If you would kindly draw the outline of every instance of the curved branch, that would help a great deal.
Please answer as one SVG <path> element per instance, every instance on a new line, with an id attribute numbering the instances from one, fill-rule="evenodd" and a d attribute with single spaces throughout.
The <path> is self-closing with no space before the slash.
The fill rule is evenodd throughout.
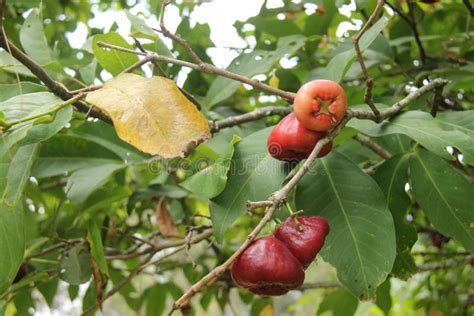
<path id="1" fill-rule="evenodd" d="M 234 126 L 253 121 L 260 119 L 264 117 L 278 114 L 279 115 L 286 115 L 291 113 L 292 109 L 288 107 L 274 106 L 269 106 L 267 107 L 263 107 L 247 113 L 235 116 L 228 117 L 220 120 L 213 121 L 209 121 L 211 128 L 211 132 L 215 133 L 221 129 Z"/>
<path id="2" fill-rule="evenodd" d="M 390 107 L 380 112 L 380 116 L 382 120 L 386 119 L 393 116 L 402 110 L 406 106 L 426 93 L 435 89 L 444 87 L 449 81 L 447 80 L 438 78 L 418 89 L 414 91 L 409 94 L 403 99 L 397 102 Z M 356 109 L 349 109 L 348 112 L 353 117 L 360 119 L 367 119 L 377 121 L 377 120 L 373 112 L 364 110 Z M 439 95 L 442 92 L 438 91 Z"/>
<path id="3" fill-rule="evenodd" d="M 256 89 L 267 92 L 271 94 L 276 95 L 291 103 L 292 103 L 296 94 L 294 93 L 282 90 L 263 83 L 258 80 L 252 79 L 243 75 L 237 74 L 210 64 L 205 63 L 199 64 L 189 62 L 156 54 L 157 53 L 147 53 L 135 51 L 134 50 L 102 42 L 96 42 L 99 47 L 112 49 L 132 54 L 144 56 L 150 58 L 150 60 L 160 61 L 177 65 L 193 69 L 207 73 L 221 76 L 250 85 Z"/>
<path id="4" fill-rule="evenodd" d="M 44 83 L 44 84 L 51 92 L 65 101 L 73 98 L 73 95 L 60 83 L 51 78 L 43 68 L 24 53 L 4 36 L 3 27 L 2 25 L 2 32 L 0 32 L 0 47 L 11 53 L 11 55 L 19 61 L 26 67 L 40 80 Z M 81 112 L 86 113 L 103 121 L 112 124 L 111 118 L 104 113 L 94 108 L 89 107 L 87 104 L 81 101 L 75 101 L 74 106 Z"/>

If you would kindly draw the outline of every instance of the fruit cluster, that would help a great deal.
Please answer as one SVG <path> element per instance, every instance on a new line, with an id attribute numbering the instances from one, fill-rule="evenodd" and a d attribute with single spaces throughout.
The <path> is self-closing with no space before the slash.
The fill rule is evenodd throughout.
<path id="1" fill-rule="evenodd" d="M 296 218 L 292 216 L 276 229 L 273 236 L 262 237 L 254 241 L 241 253 L 232 266 L 231 273 L 234 282 L 241 287 L 245 288 L 256 294 L 265 295 L 281 295 L 301 286 L 305 277 L 305 270 L 315 258 L 322 247 L 329 230 L 329 225 L 323 218 L 316 216 L 304 216 Z M 274 127 L 267 140 L 267 149 L 274 158 L 286 161 L 298 161 L 308 157 L 318 141 L 327 135 L 328 131 L 338 125 L 346 114 L 346 94 L 340 85 L 332 81 L 326 80 L 315 80 L 305 84 L 298 90 L 294 102 L 294 112 L 282 119 L 279 124 Z M 320 151 L 317 157 L 322 157 L 328 154 L 332 148 L 332 142 L 328 142 Z"/>
<path id="2" fill-rule="evenodd" d="M 274 235 L 260 238 L 252 242 L 240 255 L 233 264 L 231 271 L 232 278 L 236 284 L 256 294 L 265 295 L 282 295 L 301 286 L 305 277 L 305 270 L 315 258 L 322 247 L 329 230 L 329 225 L 323 218 L 316 216 L 302 216 L 295 219 L 291 217 L 286 220 L 275 230 Z"/>
<path id="3" fill-rule="evenodd" d="M 274 127 L 267 140 L 267 147 L 270 154 L 277 159 L 287 161 L 298 161 L 307 158 L 318 141 L 322 138 L 326 136 L 328 131 L 336 126 L 343 118 L 346 112 L 346 96 L 342 87 L 335 82 L 328 80 L 313 80 L 303 85 L 298 91 L 294 100 L 294 112 L 282 119 L 279 124 Z M 332 142 L 328 142 L 319 152 L 318 157 L 323 157 L 331 151 L 332 147 Z"/>

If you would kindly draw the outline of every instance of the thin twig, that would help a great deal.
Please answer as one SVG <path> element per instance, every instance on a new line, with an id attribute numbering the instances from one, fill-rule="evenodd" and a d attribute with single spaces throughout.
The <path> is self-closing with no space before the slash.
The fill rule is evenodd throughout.
<path id="1" fill-rule="evenodd" d="M 121 73 L 129 73 L 139 68 L 145 64 L 153 60 L 154 59 L 150 57 L 152 56 L 145 56 L 144 58 L 136 62 L 132 65 L 123 70 Z"/>
<path id="2" fill-rule="evenodd" d="M 292 103 L 296 93 L 286 91 L 270 86 L 259 81 L 236 73 L 234 73 L 207 63 L 198 64 L 156 54 L 157 53 L 148 53 L 140 52 L 122 47 L 98 41 L 97 44 L 100 47 L 112 49 L 123 52 L 144 56 L 151 56 L 152 60 L 161 61 L 201 71 L 207 73 L 221 76 L 250 85 L 255 88 L 278 96 L 291 103 Z"/>
<path id="3" fill-rule="evenodd" d="M 392 156 L 391 153 L 373 141 L 367 136 L 360 133 L 353 137 L 356 140 L 360 143 L 373 151 L 380 156 L 385 159 L 389 159 Z"/>
<path id="4" fill-rule="evenodd" d="M 68 240 L 68 242 L 61 242 L 59 243 L 44 249 L 38 253 L 30 255 L 24 258 L 24 260 L 25 262 L 30 260 L 34 258 L 37 258 L 54 251 L 58 249 L 63 248 L 69 246 L 71 246 L 71 244 L 74 244 L 82 242 L 83 241 L 78 239 L 76 240 Z"/>
<path id="5" fill-rule="evenodd" d="M 471 254 L 468 252 L 446 252 L 439 251 L 435 252 L 412 252 L 411 255 L 416 256 L 425 256 L 444 257 L 449 257 L 464 256 L 468 256 Z"/>
<path id="6" fill-rule="evenodd" d="M 174 247 L 178 247 L 186 244 L 189 242 L 185 239 L 182 239 L 173 241 L 168 240 L 157 244 L 153 246 L 148 247 L 139 253 L 134 251 L 116 255 L 107 255 L 104 257 L 108 260 L 121 259 L 121 260 L 134 258 L 154 252 Z M 212 229 L 209 229 L 196 236 L 191 240 L 204 239 L 210 237 L 212 234 Z"/>
<path id="7" fill-rule="evenodd" d="M 247 201 L 246 207 L 249 211 L 250 210 L 258 208 L 267 207 L 273 205 L 273 202 L 269 200 L 264 200 L 266 201 L 256 201 L 258 202 Z"/>
<path id="8" fill-rule="evenodd" d="M 418 89 L 414 91 L 409 94 L 403 99 L 397 102 L 390 107 L 380 112 L 382 120 L 393 116 L 403 109 L 406 106 L 426 93 L 433 90 L 438 87 L 443 87 L 450 81 L 438 78 Z M 357 109 L 349 109 L 348 112 L 353 117 L 360 119 L 368 119 L 376 121 L 375 115 L 370 111 L 363 110 Z"/>
<path id="9" fill-rule="evenodd" d="M 470 264 L 473 259 L 474 261 L 474 255 L 470 255 L 460 259 L 451 259 L 441 262 L 427 263 L 419 266 L 418 269 L 421 271 L 430 271 L 435 270 L 448 269 Z"/>
<path id="10" fill-rule="evenodd" d="M 412 0 L 408 0 L 408 2 L 409 14 L 412 22 L 410 26 L 411 26 L 419 51 L 422 64 L 426 64 L 426 62 L 427 56 L 422 43 L 420 37 L 418 30 L 417 25 L 414 14 L 415 4 Z"/>
<path id="11" fill-rule="evenodd" d="M 214 133 L 220 130 L 220 129 L 242 124 L 248 122 L 253 121 L 269 116 L 278 114 L 279 115 L 286 115 L 290 113 L 292 109 L 288 107 L 274 106 L 269 106 L 267 107 L 263 107 L 247 113 L 240 115 L 228 117 L 220 120 L 214 121 L 210 121 L 211 131 Z"/>
<path id="12" fill-rule="evenodd" d="M 184 48 L 191 58 L 197 65 L 201 65 L 205 63 L 200 59 L 200 58 L 193 50 L 189 45 L 186 40 L 170 32 L 166 27 L 164 21 L 165 12 L 166 8 L 172 1 L 170 0 L 166 0 L 162 2 L 162 5 L 160 17 L 160 23 L 161 33 L 165 36 L 171 39 L 176 42 Z"/>
<path id="13" fill-rule="evenodd" d="M 386 0 L 386 5 L 389 7 L 401 17 L 409 26 L 412 29 L 419 52 L 421 61 L 422 61 L 422 65 L 426 63 L 426 54 L 419 35 L 417 28 L 416 22 L 414 19 L 412 4 L 409 0 L 409 10 L 410 18 L 406 15 L 399 9 L 387 1 Z"/>
<path id="14" fill-rule="evenodd" d="M 444 99 L 442 95 L 443 89 L 443 87 L 436 87 L 434 91 L 434 95 L 432 107 L 430 112 L 433 117 L 436 117 L 439 107 L 443 105 L 444 103 Z"/>
<path id="15" fill-rule="evenodd" d="M 380 121 L 380 113 L 373 101 L 372 98 L 373 78 L 369 77 L 368 71 L 364 62 L 362 54 L 360 49 L 359 42 L 362 36 L 380 15 L 383 9 L 384 0 L 378 0 L 376 7 L 368 20 L 357 35 L 353 37 L 353 41 L 356 53 L 357 59 L 360 65 L 365 78 L 366 86 L 364 95 L 364 99 L 371 109 L 375 117 L 376 121 Z"/>
<path id="16" fill-rule="evenodd" d="M 162 76 L 166 78 L 170 78 L 169 77 L 164 70 L 160 65 L 158 62 L 153 60 L 152 62 L 154 66 L 158 69 L 161 75 Z M 146 54 L 146 50 L 143 47 L 140 41 L 139 42 L 137 38 L 132 37 L 134 41 L 136 46 L 141 52 L 145 52 Z"/>

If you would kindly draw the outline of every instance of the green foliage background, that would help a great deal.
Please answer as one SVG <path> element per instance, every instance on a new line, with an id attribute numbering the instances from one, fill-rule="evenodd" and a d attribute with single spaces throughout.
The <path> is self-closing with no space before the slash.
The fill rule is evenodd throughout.
<path id="1" fill-rule="evenodd" d="M 434 94 L 427 94 L 411 103 L 404 112 L 380 124 L 355 118 L 334 140 L 335 147 L 331 155 L 317 161 L 289 199 L 292 205 L 328 219 L 332 230 L 319 259 L 307 272 L 306 283 L 335 282 L 342 287 L 306 289 L 273 299 L 256 297 L 234 287 L 229 274 L 193 299 L 193 314 L 224 314 L 233 309 L 239 314 L 257 315 L 271 303 L 276 314 L 371 315 L 473 315 L 473 261 L 454 265 L 453 261 L 469 257 L 474 250 L 474 136 L 474 23 L 466 5 L 460 0 L 443 0 L 433 5 L 418 1 L 385 1 L 403 14 L 403 18 L 386 5 L 384 15 L 360 40 L 365 62 L 374 81 L 373 98 L 380 110 L 402 99 L 409 92 L 439 77 L 450 80 L 443 92 L 444 99 L 435 118 L 430 115 Z M 120 283 L 139 263 L 139 258 L 113 259 L 113 255 L 126 253 L 141 246 L 132 236 L 147 238 L 160 234 L 153 219 L 157 200 L 167 198 L 169 212 L 184 237 L 190 226 L 213 227 L 212 243 L 194 245 L 189 252 L 163 261 L 125 286 L 104 305 L 104 313 L 162 315 L 186 289 L 234 252 L 261 217 L 245 213 L 245 202 L 262 200 L 281 186 L 289 172 L 287 165 L 270 157 L 265 148 L 267 134 L 281 116 L 273 116 L 220 131 L 185 158 L 166 161 L 145 155 L 119 139 L 112 126 L 65 107 L 50 118 L 24 123 L 2 134 L 0 154 L 0 311 L 7 315 L 27 315 L 46 306 L 57 309 L 59 300 L 81 301 L 83 311 L 93 307 L 102 295 L 90 264 L 94 262 L 103 281 L 108 281 L 105 291 Z M 269 10 L 264 3 L 258 15 L 234 24 L 239 35 L 250 44 L 244 49 L 233 49 L 238 55 L 227 69 L 249 77 L 265 74 L 265 82 L 294 93 L 306 81 L 323 78 L 340 82 L 347 94 L 349 107 L 364 107 L 365 80 L 356 59 L 350 31 L 339 39 L 335 33 L 341 23 L 365 22 L 377 3 L 372 0 L 352 1 L 356 7 L 349 18 L 337 10 L 351 1 L 317 0 L 313 1 L 283 1 L 283 6 Z M 19 0 L 6 2 L 4 29 L 10 40 L 70 91 L 103 82 L 105 72 L 114 76 L 139 59 L 134 55 L 103 50 L 96 45 L 97 40 L 134 49 L 133 41 L 117 33 L 117 23 L 106 29 L 89 28 L 88 21 L 99 11 L 125 11 L 132 25 L 130 32 L 148 51 L 192 62 L 185 50 L 174 42 L 169 48 L 145 20 L 160 14 L 161 0 L 148 0 L 145 12 L 130 13 L 138 1 L 99 1 Z M 220 119 L 270 105 L 289 106 L 284 100 L 269 98 L 266 92 L 246 88 L 238 82 L 193 70 L 188 73 L 182 88 L 194 96 L 208 119 Z M 51 110 L 60 102 L 31 72 L 2 49 L 0 53 L 0 120 L 8 121 Z M 190 25 L 189 14 L 205 1 L 176 1 L 182 20 L 176 31 L 205 62 L 212 63 L 208 48 L 214 48 L 208 24 Z M 76 30 L 80 22 L 88 28 L 88 39 L 83 48 L 72 48 L 64 34 Z M 393 156 L 385 160 L 353 138 L 358 132 L 367 135 Z M 164 72 L 175 79 L 183 68 L 161 62 Z M 22 280 L 11 285 L 20 266 L 29 271 Z M 305 4 L 318 4 L 317 12 L 308 15 L 305 11 Z M 282 57 L 296 61 L 291 69 L 281 66 Z M 57 245 L 61 245 L 41 257 L 34 255 Z M 287 216 L 284 210 L 279 210 L 275 223 Z M 444 262 L 453 264 L 449 269 L 435 268 Z M 205 160 L 211 166 L 203 171 L 199 163 Z M 271 233 L 274 223 L 263 232 Z M 421 46 L 416 41 L 415 26 Z"/>

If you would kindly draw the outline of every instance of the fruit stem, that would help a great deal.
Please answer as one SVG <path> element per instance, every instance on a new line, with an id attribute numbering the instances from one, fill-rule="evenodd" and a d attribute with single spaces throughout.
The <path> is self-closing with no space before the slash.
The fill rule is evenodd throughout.
<path id="1" fill-rule="evenodd" d="M 304 230 L 304 229 L 300 223 L 301 222 L 297 221 L 297 216 L 303 212 L 303 210 L 302 210 L 295 212 L 293 210 L 288 202 L 285 202 L 286 208 L 287 206 L 288 211 L 290 214 L 290 216 L 294 222 L 296 226 L 298 231 L 301 232 Z"/>

